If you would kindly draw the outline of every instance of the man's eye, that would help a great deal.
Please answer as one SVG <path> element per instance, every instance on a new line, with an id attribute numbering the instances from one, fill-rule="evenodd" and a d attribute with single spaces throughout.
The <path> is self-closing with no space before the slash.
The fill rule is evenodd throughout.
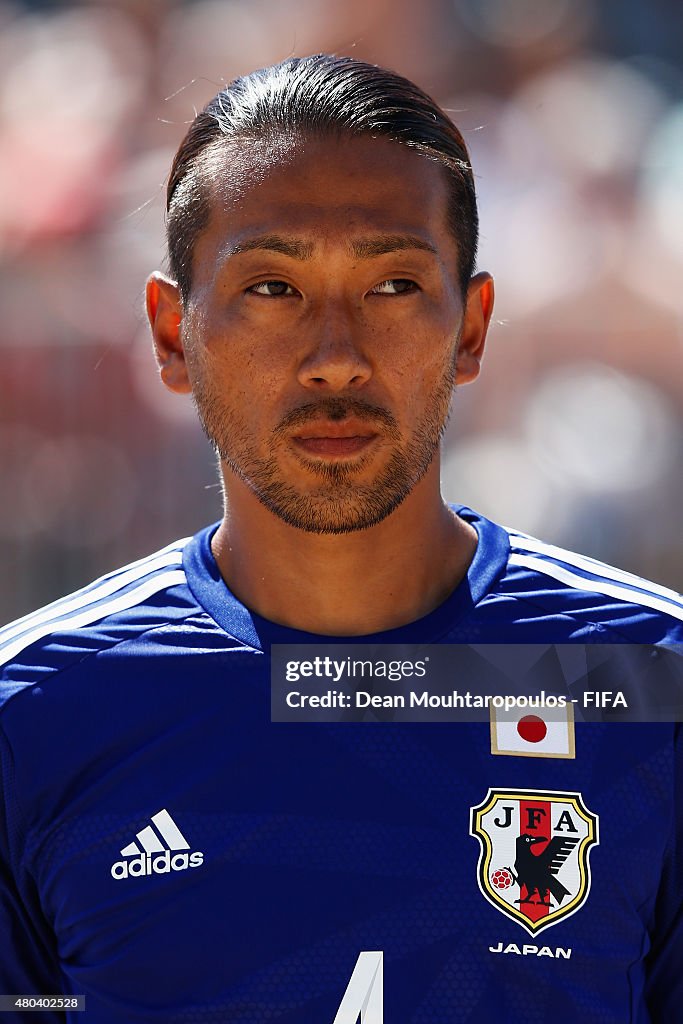
<path id="1" fill-rule="evenodd" d="M 412 281 L 408 279 L 389 279 L 376 285 L 370 290 L 370 294 L 391 295 L 405 294 L 417 290 L 418 286 Z"/>
<path id="2" fill-rule="evenodd" d="M 296 294 L 294 289 L 290 285 L 283 281 L 275 280 L 270 280 L 257 283 L 248 288 L 247 292 L 259 295 L 272 297 L 287 296 Z"/>

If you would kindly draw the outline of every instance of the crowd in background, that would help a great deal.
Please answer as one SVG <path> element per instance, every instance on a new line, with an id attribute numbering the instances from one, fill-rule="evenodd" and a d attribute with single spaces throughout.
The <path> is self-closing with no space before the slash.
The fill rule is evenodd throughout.
<path id="1" fill-rule="evenodd" d="M 219 517 L 220 497 L 213 457 L 195 421 L 191 402 L 165 393 L 156 374 L 143 315 L 143 284 L 149 271 L 164 265 L 164 184 L 174 152 L 195 111 L 234 76 L 294 55 L 331 51 L 386 65 L 416 80 L 450 112 L 469 144 L 477 181 L 481 221 L 480 267 L 492 271 L 498 287 L 495 319 L 481 381 L 457 392 L 444 455 L 444 493 L 499 520 L 680 589 L 682 575 L 683 426 L 683 7 L 678 0 L 301 0 L 95 0 L 77 5 L 0 2 L 0 542 L 0 621 L 8 620 Z"/>

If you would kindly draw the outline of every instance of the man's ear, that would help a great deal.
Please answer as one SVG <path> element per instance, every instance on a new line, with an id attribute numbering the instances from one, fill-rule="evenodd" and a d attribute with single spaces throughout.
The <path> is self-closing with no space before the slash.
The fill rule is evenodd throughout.
<path id="1" fill-rule="evenodd" d="M 146 307 L 152 333 L 155 353 L 162 381 L 168 389 L 176 393 L 185 394 L 191 391 L 180 327 L 182 318 L 182 304 L 177 284 L 159 272 L 155 272 L 148 280 L 146 288 Z"/>
<path id="2" fill-rule="evenodd" d="M 456 360 L 456 384 L 464 384 L 475 380 L 479 373 L 484 351 L 487 332 L 493 308 L 494 298 L 494 288 L 492 276 L 486 272 L 481 272 L 472 277 L 468 287 L 466 306 L 464 311 L 462 330 Z"/>

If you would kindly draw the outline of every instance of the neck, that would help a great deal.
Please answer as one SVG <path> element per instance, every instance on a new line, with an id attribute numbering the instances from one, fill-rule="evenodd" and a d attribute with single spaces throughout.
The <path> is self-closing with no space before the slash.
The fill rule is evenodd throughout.
<path id="1" fill-rule="evenodd" d="M 371 528 L 340 535 L 317 535 L 289 526 L 264 507 L 241 481 L 225 469 L 226 512 L 212 545 L 220 572 L 234 594 L 249 608 L 269 620 L 304 631 L 334 636 L 357 636 L 399 627 L 426 615 L 444 601 L 464 577 L 476 549 L 476 531 L 450 511 L 441 498 L 437 462 L 403 502 L 389 517 Z"/>

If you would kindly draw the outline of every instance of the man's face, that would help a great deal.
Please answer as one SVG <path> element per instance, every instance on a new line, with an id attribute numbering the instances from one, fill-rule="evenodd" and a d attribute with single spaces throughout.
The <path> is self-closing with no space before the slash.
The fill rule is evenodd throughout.
<path id="1" fill-rule="evenodd" d="M 447 189 L 441 166 L 391 141 L 363 136 L 355 139 L 291 140 L 275 154 L 264 145 L 219 150 L 213 155 L 210 172 L 211 216 L 194 249 L 191 296 L 181 314 L 180 336 L 188 381 L 204 428 L 220 456 L 228 497 L 233 476 L 239 478 L 269 510 L 291 525 L 315 533 L 339 533 L 366 528 L 384 519 L 401 503 L 434 462 L 448 413 L 465 305 L 459 286 L 457 248 L 447 225 Z"/>

